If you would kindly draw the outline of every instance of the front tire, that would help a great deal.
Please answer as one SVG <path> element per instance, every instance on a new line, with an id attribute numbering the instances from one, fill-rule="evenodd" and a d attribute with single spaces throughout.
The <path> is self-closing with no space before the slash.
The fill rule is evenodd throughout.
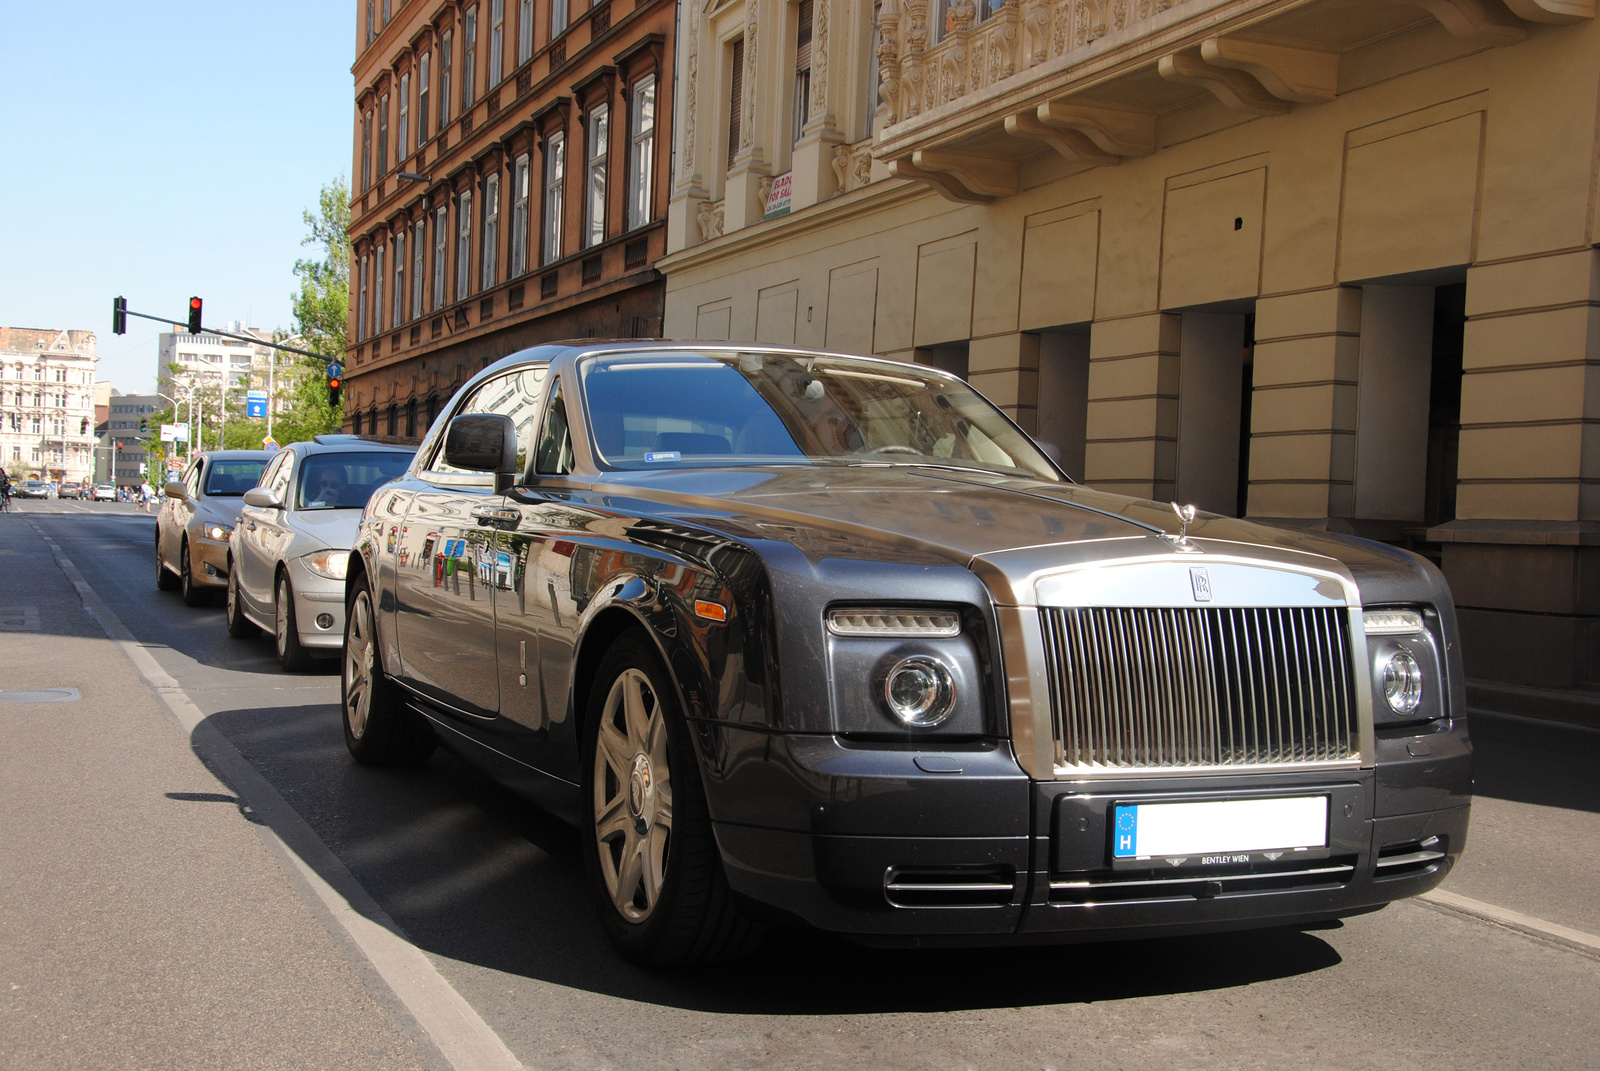
<path id="1" fill-rule="evenodd" d="M 596 673 L 583 728 L 582 784 L 588 819 L 582 835 L 589 884 L 604 931 L 625 957 L 647 965 L 676 966 L 726 961 L 748 953 L 760 941 L 765 929 L 740 913 L 726 882 L 692 745 L 668 672 L 648 638 L 638 630 L 622 635 L 604 657 Z"/>
<path id="2" fill-rule="evenodd" d="M 179 585 L 179 580 L 165 566 L 162 560 L 160 545 L 160 529 L 158 523 L 155 542 L 156 582 L 158 590 L 169 591 L 176 589 Z"/>
<path id="3" fill-rule="evenodd" d="M 238 639 L 252 639 L 260 633 L 260 628 L 244 615 L 241 596 L 238 590 L 237 564 L 230 559 L 226 599 L 226 627 L 230 635 Z"/>
<path id="4" fill-rule="evenodd" d="M 179 577 L 182 599 L 186 606 L 194 608 L 210 605 L 212 598 L 210 590 L 197 586 L 193 580 L 189 545 L 186 538 L 182 544 L 180 552 L 180 572 Z"/>
<path id="5" fill-rule="evenodd" d="M 437 743 L 425 719 L 405 705 L 396 685 L 384 675 L 378 650 L 372 599 L 364 579 L 357 582 L 356 593 L 347 608 L 341 689 L 344 735 L 347 748 L 355 761 L 368 765 L 415 765 L 427 760 Z"/>
<path id="6" fill-rule="evenodd" d="M 311 667 L 311 653 L 302 645 L 299 638 L 291 584 L 287 575 L 281 572 L 276 585 L 275 632 L 277 656 L 281 667 L 285 672 L 303 672 Z"/>

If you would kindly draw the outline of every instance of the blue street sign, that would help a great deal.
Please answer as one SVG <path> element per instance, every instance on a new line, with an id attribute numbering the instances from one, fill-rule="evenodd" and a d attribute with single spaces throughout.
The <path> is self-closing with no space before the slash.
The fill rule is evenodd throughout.
<path id="1" fill-rule="evenodd" d="M 273 437 L 268 436 L 263 438 L 263 448 L 269 453 L 275 452 L 279 449 L 279 445 Z"/>
<path id="2" fill-rule="evenodd" d="M 264 391 L 248 391 L 246 402 L 246 415 L 250 418 L 265 418 L 267 414 L 268 400 Z"/>
<path id="3" fill-rule="evenodd" d="M 342 376 L 343 369 L 342 364 L 335 362 L 330 362 L 327 367 L 327 376 L 330 378 L 338 378 Z"/>

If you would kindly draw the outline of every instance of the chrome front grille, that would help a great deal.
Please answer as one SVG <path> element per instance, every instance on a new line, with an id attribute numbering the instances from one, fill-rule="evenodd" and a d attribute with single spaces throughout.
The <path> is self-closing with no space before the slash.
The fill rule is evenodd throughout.
<path id="1" fill-rule="evenodd" d="M 1359 755 L 1358 718 L 1351 671 L 1351 641 L 1348 611 L 1343 608 L 1204 608 L 1077 608 L 1040 610 L 1047 663 L 1057 765 L 1090 769 L 1228 767 L 1340 761 Z"/>

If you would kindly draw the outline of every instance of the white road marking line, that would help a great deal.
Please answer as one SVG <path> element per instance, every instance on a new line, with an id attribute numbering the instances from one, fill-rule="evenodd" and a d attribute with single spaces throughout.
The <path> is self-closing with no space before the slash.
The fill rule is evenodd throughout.
<path id="1" fill-rule="evenodd" d="M 1569 945 L 1590 953 L 1600 953 L 1600 937 L 1559 924 L 1441 889 L 1436 889 L 1417 897 L 1423 901 L 1456 912 Z"/>
<path id="2" fill-rule="evenodd" d="M 286 860 L 428 1035 L 455 1071 L 523 1071 L 525 1067 L 421 950 L 404 937 L 403 932 L 272 785 L 213 726 L 203 725 L 207 717 L 95 592 L 55 541 L 30 523 L 82 599 L 85 608 L 132 663 L 208 761 L 221 768 L 233 790 L 246 800 L 263 822 L 258 827 L 275 842 L 280 860 Z"/>

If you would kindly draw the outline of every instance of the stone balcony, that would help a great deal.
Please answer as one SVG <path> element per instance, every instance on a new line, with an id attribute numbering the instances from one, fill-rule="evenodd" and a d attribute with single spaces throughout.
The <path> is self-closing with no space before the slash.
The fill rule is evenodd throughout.
<path id="1" fill-rule="evenodd" d="M 1527 35 L 1527 22 L 1564 23 L 1593 18 L 1596 0 L 1187 0 L 993 0 L 990 16 L 978 22 L 976 0 L 950 0 L 942 39 L 930 34 L 931 0 L 891 0 L 880 15 L 880 130 L 873 153 L 893 174 L 929 184 L 954 202 L 987 203 L 1018 192 L 1022 162 L 1050 151 L 1079 166 L 1105 166 L 1156 151 L 1160 117 L 1210 94 L 1228 109 L 1249 115 L 1269 115 L 1333 99 L 1341 91 L 1347 55 L 1433 18 L 1457 36 L 1489 47 L 1517 43 Z"/>

